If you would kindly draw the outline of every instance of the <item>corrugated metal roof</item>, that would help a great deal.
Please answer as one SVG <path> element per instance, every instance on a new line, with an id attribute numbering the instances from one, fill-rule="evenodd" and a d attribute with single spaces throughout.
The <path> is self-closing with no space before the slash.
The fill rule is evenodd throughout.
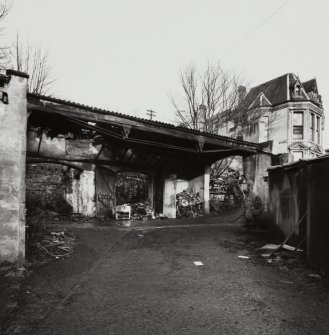
<path id="1" fill-rule="evenodd" d="M 319 157 L 310 159 L 300 159 L 300 160 L 296 162 L 288 163 L 280 165 L 272 166 L 268 168 L 269 173 L 270 172 L 282 170 L 290 170 L 300 168 L 305 166 L 309 164 L 315 164 L 321 162 L 325 160 L 329 160 L 329 155 L 324 155 Z"/>
<path id="2" fill-rule="evenodd" d="M 46 101 L 54 103 L 59 104 L 65 105 L 90 111 L 98 113 L 116 116 L 149 124 L 178 130 L 177 129 L 181 130 L 198 135 L 202 135 L 220 139 L 227 140 L 240 144 L 251 145 L 258 148 L 259 144 L 257 143 L 244 141 L 225 136 L 219 135 L 214 134 L 191 129 L 180 126 L 176 126 L 172 124 L 156 121 L 146 119 L 128 115 L 103 109 L 70 101 L 48 96 L 30 93 L 28 93 L 26 98 L 33 100 Z"/>

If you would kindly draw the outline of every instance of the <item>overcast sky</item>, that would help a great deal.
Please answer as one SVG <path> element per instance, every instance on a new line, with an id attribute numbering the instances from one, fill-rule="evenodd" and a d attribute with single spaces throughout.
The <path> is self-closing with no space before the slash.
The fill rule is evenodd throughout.
<path id="1" fill-rule="evenodd" d="M 252 87 L 288 72 L 296 73 L 303 82 L 316 76 L 320 93 L 322 95 L 328 121 L 329 91 L 328 63 L 329 59 L 328 35 L 329 31 L 329 6 L 327 0 L 190 0 L 15 0 L 6 22 L 5 38 L 10 42 L 18 32 L 21 37 L 48 49 L 57 79 L 53 91 L 54 96 L 123 113 L 144 117 L 148 108 L 157 111 L 157 120 L 171 123 L 175 118 L 168 96 L 179 89 L 178 73 L 182 67 L 192 62 L 201 67 L 210 62 L 220 61 L 226 69 L 234 69 L 242 74 Z M 324 147 L 329 149 L 329 123 L 326 130 Z"/>

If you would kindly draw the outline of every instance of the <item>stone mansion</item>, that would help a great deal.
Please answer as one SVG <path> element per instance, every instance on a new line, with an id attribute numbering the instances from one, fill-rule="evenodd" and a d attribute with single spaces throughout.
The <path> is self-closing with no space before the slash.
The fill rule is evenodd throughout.
<path id="1" fill-rule="evenodd" d="M 322 141 L 324 126 L 324 112 L 322 104 L 321 97 L 318 92 L 316 78 L 303 83 L 295 74 L 289 73 L 252 88 L 247 93 L 245 87 L 239 86 L 239 100 L 240 112 L 244 113 L 248 113 L 248 122 L 242 126 L 237 126 L 231 121 L 225 122 L 223 126 L 218 130 L 218 134 L 228 136 L 237 137 L 246 141 L 259 143 L 268 142 L 270 149 L 273 154 L 286 154 L 289 161 L 294 161 L 305 158 L 314 158 L 323 154 Z"/>

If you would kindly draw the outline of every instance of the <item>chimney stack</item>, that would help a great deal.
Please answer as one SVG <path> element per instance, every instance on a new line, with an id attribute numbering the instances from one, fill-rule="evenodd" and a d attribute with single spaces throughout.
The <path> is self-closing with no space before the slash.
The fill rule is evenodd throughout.
<path id="1" fill-rule="evenodd" d="M 246 87 L 241 85 L 239 86 L 238 87 L 238 101 L 239 103 L 245 98 L 246 94 Z"/>

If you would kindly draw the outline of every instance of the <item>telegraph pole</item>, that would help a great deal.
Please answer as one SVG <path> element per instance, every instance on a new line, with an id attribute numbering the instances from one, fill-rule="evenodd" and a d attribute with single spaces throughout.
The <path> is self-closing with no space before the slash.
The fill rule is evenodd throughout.
<path id="1" fill-rule="evenodd" d="M 153 120 L 153 115 L 155 118 L 156 112 L 151 109 L 146 111 L 148 113 L 145 113 L 149 116 L 150 120 Z"/>

